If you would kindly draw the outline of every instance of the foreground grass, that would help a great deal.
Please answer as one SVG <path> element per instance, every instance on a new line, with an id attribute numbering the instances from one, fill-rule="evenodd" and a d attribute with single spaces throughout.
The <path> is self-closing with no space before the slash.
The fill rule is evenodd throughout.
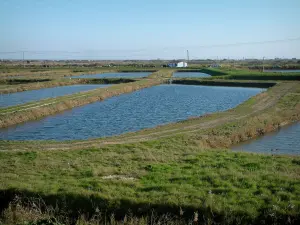
<path id="1" fill-rule="evenodd" d="M 89 217 L 83 214 L 76 218 L 71 219 L 67 218 L 65 214 L 61 212 L 56 208 L 45 206 L 42 201 L 38 202 L 34 201 L 26 201 L 26 206 L 24 206 L 24 201 L 19 199 L 11 203 L 7 209 L 3 213 L 2 219 L 0 216 L 0 224 L 13 225 L 17 224 L 28 225 L 67 225 L 71 224 L 82 225 L 119 225 L 123 224 L 130 225 L 180 225 L 197 223 L 197 214 L 196 214 L 188 220 L 181 217 L 167 214 L 158 216 L 153 212 L 148 216 L 142 216 L 138 217 L 133 215 L 129 213 L 121 218 L 116 218 L 114 214 L 107 215 L 109 214 L 100 211 Z M 212 221 L 207 221 L 206 225 L 212 224 Z M 47 209 L 42 211 L 40 206 L 41 206 Z"/>
<path id="2" fill-rule="evenodd" d="M 180 206 L 189 216 L 196 211 L 217 221 L 222 221 L 228 216 L 250 222 L 260 219 L 265 220 L 295 218 L 299 218 L 300 201 L 298 197 L 300 193 L 299 177 L 300 173 L 300 157 L 261 155 L 246 153 L 239 153 L 222 150 L 210 150 L 200 149 L 195 146 L 180 146 L 168 143 L 152 141 L 142 144 L 119 145 L 96 149 L 52 152 L 48 151 L 44 152 L 38 151 L 24 152 L 0 153 L 1 184 L 0 189 L 13 191 L 10 193 L 23 193 L 27 196 L 41 196 L 49 202 L 56 200 L 65 201 L 72 210 L 93 211 L 97 207 L 103 210 L 126 213 L 129 208 L 135 213 L 140 212 L 148 213 L 152 208 L 159 212 L 178 213 Z"/>

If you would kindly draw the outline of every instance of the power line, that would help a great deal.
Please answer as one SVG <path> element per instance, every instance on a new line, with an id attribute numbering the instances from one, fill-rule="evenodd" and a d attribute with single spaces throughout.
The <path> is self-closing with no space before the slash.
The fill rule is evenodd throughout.
<path id="1" fill-rule="evenodd" d="M 250 42 L 241 42 L 229 44 L 225 44 L 211 45 L 193 46 L 199 48 L 203 48 L 220 47 L 225 47 L 236 46 L 247 45 L 264 44 L 274 43 L 287 42 L 297 41 L 300 40 L 300 37 L 296 38 L 285 39 L 277 40 L 264 41 Z"/>
<path id="2" fill-rule="evenodd" d="M 125 52 L 138 53 L 145 52 L 150 50 L 154 50 L 156 48 L 153 48 L 149 49 L 134 49 L 136 50 L 130 49 L 100 49 L 96 50 L 74 51 L 69 51 L 53 50 L 37 51 L 31 50 L 33 51 L 4 51 L 0 52 L 0 54 L 15 54 L 20 53 L 41 54 L 53 53 L 60 54 L 94 54 L 112 52 Z M 241 46 L 246 45 L 267 44 L 273 43 L 288 42 L 299 41 L 300 37 L 295 38 L 284 39 L 274 40 L 263 41 L 249 42 L 242 42 L 225 44 L 203 45 L 188 46 L 166 47 L 161 48 L 157 47 L 157 49 L 159 49 L 162 51 L 166 51 L 167 49 L 186 48 L 207 48 L 224 47 Z"/>

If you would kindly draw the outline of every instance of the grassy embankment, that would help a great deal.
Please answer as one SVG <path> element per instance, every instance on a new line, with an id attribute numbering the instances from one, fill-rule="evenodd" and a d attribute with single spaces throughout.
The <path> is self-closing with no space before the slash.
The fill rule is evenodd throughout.
<path id="1" fill-rule="evenodd" d="M 260 81 L 267 80 L 300 80 L 300 73 L 298 72 L 288 72 L 284 73 L 272 72 L 267 72 L 255 71 L 236 69 L 221 68 L 219 69 L 213 69 L 209 68 L 211 69 L 203 69 L 198 71 L 209 74 L 213 77 L 207 78 L 204 79 L 220 79 L 241 80 L 262 80 Z"/>
<path id="2" fill-rule="evenodd" d="M 59 78 L 75 76 L 85 74 L 94 74 L 112 72 L 153 72 L 157 71 L 157 69 L 150 67 L 139 68 L 133 67 L 124 66 L 112 67 L 87 67 L 61 66 L 45 68 L 37 67 L 27 67 L 23 68 L 23 66 L 0 66 L 0 78 L 6 78 L 8 79 L 13 77 L 16 78 L 23 78 L 25 77 L 33 79 L 38 77 L 45 78 L 50 78 L 55 79 Z"/>
<path id="3" fill-rule="evenodd" d="M 92 80 L 89 79 L 71 80 L 65 78 L 75 75 L 79 75 L 83 73 L 88 74 L 111 72 L 132 72 L 155 71 L 153 68 L 135 68 L 121 67 L 113 69 L 101 68 L 80 68 L 76 69 L 56 68 L 34 69 L 26 68 L 12 68 L 10 73 L 3 73 L 0 82 L 0 94 L 12 93 L 21 91 L 32 90 L 51 87 L 87 83 L 96 82 L 96 79 Z M 216 80 L 214 79 L 223 80 L 261 80 L 259 81 L 268 80 L 300 80 L 300 73 L 287 73 L 283 74 L 279 73 L 264 73 L 257 71 L 241 70 L 224 68 L 220 69 L 214 69 L 184 68 L 182 69 L 178 69 L 178 72 L 188 72 L 192 71 L 197 72 L 203 72 L 212 75 L 212 77 L 202 79 L 209 80 Z M 200 78 L 192 78 L 194 79 L 184 78 L 182 80 L 203 80 Z M 213 83 L 202 82 L 201 85 L 210 85 Z M 168 71 L 168 68 L 163 68 L 159 71 Z M 14 78 L 10 78 L 13 74 L 19 74 Z M 174 78 L 172 79 L 180 80 L 180 78 Z M 125 80 L 119 80 L 123 82 L 127 82 Z M 112 79 L 112 83 L 116 83 Z M 190 82 L 185 84 L 191 84 L 191 81 Z"/>
<path id="4" fill-rule="evenodd" d="M 54 80 L 44 79 L 43 80 L 39 79 L 27 79 L 23 80 L 17 79 L 10 79 L 0 80 L 0 94 L 5 94 L 26 91 L 31 90 L 35 90 L 45 88 L 49 88 L 53 87 L 64 86 L 80 84 L 113 84 L 126 83 L 133 82 L 138 80 L 140 79 L 120 78 L 102 78 L 100 79 L 58 79 Z"/>
<path id="5" fill-rule="evenodd" d="M 16 67 L 15 66 L 11 67 L 3 67 L 3 65 L 0 69 L 0 78 L 6 79 L 15 78 L 23 78 L 25 77 L 33 79 L 38 77 L 41 78 L 50 78 L 54 79 L 73 76 L 74 75 L 88 74 L 92 74 L 110 72 L 115 72 L 116 70 L 109 68 L 73 68 L 75 67 L 70 68 L 58 67 L 44 68 Z"/>
<path id="6" fill-rule="evenodd" d="M 172 77 L 172 84 L 200 85 L 215 86 L 224 86 L 247 87 L 251 87 L 268 88 L 273 86 L 279 81 L 296 80 L 300 80 L 300 73 L 280 73 L 272 72 L 264 73 L 259 71 L 241 70 L 242 69 L 223 68 L 217 69 L 213 68 L 209 68 L 199 69 L 191 68 L 187 69 L 186 68 L 182 69 L 178 69 L 177 72 L 200 72 L 205 73 L 211 75 L 211 77 L 200 77 L 186 78 Z"/>
<path id="7" fill-rule="evenodd" d="M 108 69 L 106 68 L 64 68 L 60 67 L 48 68 L 26 68 L 13 67 L 6 69 L 0 68 L 0 94 L 12 93 L 17 92 L 29 90 L 34 90 L 44 88 L 77 84 L 81 84 L 94 82 L 102 82 L 95 79 L 92 82 L 88 77 L 87 79 L 69 80 L 72 76 L 84 74 L 94 74 L 98 73 L 119 72 L 155 72 L 154 68 L 139 68 L 121 67 Z M 117 83 L 126 82 L 126 79 L 121 79 L 117 82 L 112 78 L 111 83 Z"/>
<path id="8" fill-rule="evenodd" d="M 160 72 L 156 72 L 152 74 L 152 77 L 158 77 L 154 79 L 142 79 L 137 81 L 124 84 L 118 84 L 105 88 L 100 88 L 92 90 L 59 97 L 54 98 L 50 98 L 39 101 L 32 102 L 24 104 L 0 109 L 0 127 L 6 127 L 15 124 L 31 120 L 39 119 L 39 118 L 79 106 L 91 103 L 96 101 L 100 101 L 110 97 L 119 95 L 124 93 L 128 93 L 144 88 L 149 87 L 163 83 L 165 78 L 162 77 L 169 77 L 173 74 L 171 70 Z"/>
<path id="9" fill-rule="evenodd" d="M 26 197 L 41 197 L 49 206 L 51 204 L 65 213 L 63 220 L 70 217 L 75 220 L 79 214 L 97 214 L 97 209 L 110 215 L 113 211 L 116 216 L 124 216 L 130 209 L 133 214 L 138 216 L 151 214 L 152 208 L 158 213 L 170 213 L 179 217 L 180 208 L 184 212 L 181 217 L 191 219 L 196 211 L 199 221 L 209 224 L 215 222 L 230 224 L 280 224 L 285 223 L 298 224 L 300 216 L 300 156 L 282 156 L 232 152 L 223 149 L 230 145 L 278 128 L 283 125 L 300 119 L 300 86 L 298 82 L 283 82 L 250 99 L 236 108 L 225 112 L 216 113 L 180 122 L 110 138 L 73 142 L 21 142 L 1 141 L 0 164 L 0 188 L 4 203 L 8 203 L 16 193 Z M 67 209 L 63 208 L 64 203 Z"/>
<path id="10" fill-rule="evenodd" d="M 202 78 L 174 78 L 176 79 L 172 80 L 172 84 L 177 84 L 192 85 L 196 85 L 215 86 L 219 86 L 238 87 L 251 87 L 264 88 L 268 88 L 274 86 L 278 82 L 270 81 L 262 81 L 242 80 L 235 80 L 215 79 L 214 80 Z"/>

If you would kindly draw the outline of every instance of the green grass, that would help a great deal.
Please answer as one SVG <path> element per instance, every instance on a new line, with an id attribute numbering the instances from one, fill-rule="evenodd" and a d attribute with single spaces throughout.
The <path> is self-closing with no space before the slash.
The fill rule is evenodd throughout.
<path id="1" fill-rule="evenodd" d="M 147 168 L 149 172 L 146 176 L 142 177 L 142 182 L 145 186 L 142 190 L 147 190 L 147 197 L 155 196 L 158 192 L 164 195 L 162 202 L 167 202 L 185 205 L 187 201 L 196 209 L 202 205 L 202 211 L 208 208 L 215 212 L 220 212 L 225 215 L 224 209 L 237 213 L 242 210 L 244 217 L 257 218 L 266 209 L 274 208 L 276 213 L 291 214 L 298 214 L 300 202 L 297 197 L 300 193 L 300 188 L 298 179 L 300 170 L 298 166 L 288 159 L 279 157 L 275 159 L 271 156 L 261 156 L 237 153 L 218 151 L 207 151 L 202 153 L 190 156 L 182 157 L 180 162 L 149 164 Z M 287 201 L 296 206 L 288 209 Z M 289 170 L 290 174 L 285 173 Z"/>
<path id="2" fill-rule="evenodd" d="M 129 208 L 137 214 L 137 210 L 146 213 L 152 208 L 159 212 L 170 212 L 174 213 L 181 207 L 189 216 L 195 211 L 199 211 L 201 215 L 214 215 L 217 220 L 223 221 L 228 213 L 237 218 L 242 215 L 244 221 L 251 222 L 255 221 L 259 218 L 267 220 L 273 215 L 278 219 L 298 217 L 300 204 L 299 198 L 300 192 L 299 178 L 300 170 L 299 164 L 300 158 L 296 157 L 261 155 L 246 153 L 237 153 L 224 150 L 204 150 L 191 145 L 187 147 L 169 142 L 161 143 L 157 141 L 152 141 L 141 144 L 118 145 L 95 149 L 67 151 L 41 151 L 0 153 L 1 185 L 0 190 L 16 190 L 15 193 L 24 190 L 27 196 L 41 196 L 49 201 L 54 198 L 61 199 L 66 195 L 70 208 L 80 207 L 72 202 L 77 203 L 79 197 L 82 202 L 80 206 L 82 211 L 90 209 L 90 204 L 98 205 L 101 210 L 113 211 L 119 209 L 126 212 Z M 110 175 L 118 175 L 122 179 L 103 179 Z"/>
<path id="3" fill-rule="evenodd" d="M 210 69 L 204 69 L 200 72 L 203 72 L 211 75 L 213 77 L 205 79 L 222 79 L 241 80 L 296 80 L 300 81 L 300 73 L 298 72 L 276 73 L 278 72 L 266 72 L 241 69 L 224 68 L 216 69 L 208 68 Z"/>
<path id="4" fill-rule="evenodd" d="M 242 80 L 295 80 L 300 81 L 300 75 L 298 74 L 293 74 L 289 73 L 285 74 L 273 74 L 275 75 L 269 74 L 258 74 L 255 73 L 251 74 L 241 74 L 225 76 L 224 78 L 226 79 L 230 79 L 235 80 L 233 79 Z"/>

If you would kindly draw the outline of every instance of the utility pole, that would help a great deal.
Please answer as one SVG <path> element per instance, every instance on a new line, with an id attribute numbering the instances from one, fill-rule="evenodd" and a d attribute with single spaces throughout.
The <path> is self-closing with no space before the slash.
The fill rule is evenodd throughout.
<path id="1" fill-rule="evenodd" d="M 24 51 L 22 52 L 23 58 L 23 67 L 25 68 L 24 53 Z"/>
<path id="2" fill-rule="evenodd" d="M 189 50 L 187 50 L 187 60 L 189 63 Z"/>
<path id="3" fill-rule="evenodd" d="M 189 60 L 189 50 L 187 50 L 187 61 L 186 65 L 188 66 Z"/>
<path id="4" fill-rule="evenodd" d="M 263 73 L 265 71 L 264 68 L 264 61 L 265 57 L 263 57 L 263 64 L 262 62 L 263 66 L 262 64 L 263 68 Z"/>

